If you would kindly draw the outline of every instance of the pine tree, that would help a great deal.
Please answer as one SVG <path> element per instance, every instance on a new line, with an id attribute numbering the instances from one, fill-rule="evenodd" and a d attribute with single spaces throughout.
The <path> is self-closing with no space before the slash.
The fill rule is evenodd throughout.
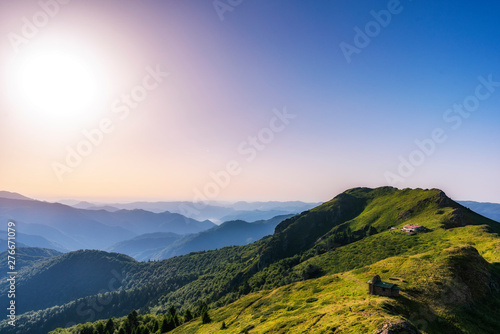
<path id="1" fill-rule="evenodd" d="M 208 313 L 208 309 L 203 309 L 201 315 L 202 322 L 203 324 L 207 324 L 211 322 L 211 319 Z"/>
<path id="2" fill-rule="evenodd" d="M 199 303 L 198 312 L 197 311 L 197 316 L 201 316 L 201 315 L 204 311 L 208 311 L 208 306 L 206 302 L 204 301 L 203 301 Z"/>
<path id="3" fill-rule="evenodd" d="M 113 320 L 111 317 L 106 323 L 105 328 L 105 332 L 107 332 L 111 334 L 113 333 L 115 329 L 115 325 Z"/>
<path id="4" fill-rule="evenodd" d="M 138 325 L 138 315 L 136 311 L 135 310 L 131 312 L 127 317 L 128 320 L 132 329 L 135 329 Z"/>
<path id="5" fill-rule="evenodd" d="M 94 327 L 95 327 L 94 332 L 94 333 L 99 334 L 104 334 L 105 331 L 105 327 L 103 323 L 101 322 L 97 322 L 99 323 L 96 323 Z"/>
<path id="6" fill-rule="evenodd" d="M 125 319 L 123 323 L 123 327 L 122 327 L 124 330 L 125 334 L 132 334 L 132 331 L 133 329 L 128 318 L 126 319 Z"/>
<path id="7" fill-rule="evenodd" d="M 152 332 L 156 333 L 158 331 L 159 327 L 159 323 L 157 319 L 154 319 L 153 323 Z"/>
<path id="8" fill-rule="evenodd" d="M 80 330 L 80 333 L 83 334 L 93 334 L 94 332 L 94 330 L 93 325 L 85 324 L 85 326 L 84 324 Z"/>
<path id="9" fill-rule="evenodd" d="M 160 331 L 162 333 L 167 333 L 165 332 L 169 331 L 169 324 L 168 320 L 166 316 L 165 315 L 161 324 Z"/>
<path id="10" fill-rule="evenodd" d="M 375 227 L 371 226 L 368 229 L 368 235 L 370 236 L 378 233 L 378 232 Z"/>
<path id="11" fill-rule="evenodd" d="M 173 327 L 172 329 L 180 325 L 180 322 L 178 317 L 177 312 L 174 306 L 171 306 L 168 311 L 168 317 L 170 317 L 171 321 L 170 319 L 171 324 Z"/>
<path id="12" fill-rule="evenodd" d="M 172 307 L 171 305 L 168 311 L 168 315 L 169 313 L 172 317 L 177 313 L 175 308 L 172 304 Z"/>
<path id="13" fill-rule="evenodd" d="M 193 316 L 190 310 L 189 309 L 185 309 L 187 310 L 184 313 L 184 322 L 188 322 L 192 320 L 193 318 Z"/>

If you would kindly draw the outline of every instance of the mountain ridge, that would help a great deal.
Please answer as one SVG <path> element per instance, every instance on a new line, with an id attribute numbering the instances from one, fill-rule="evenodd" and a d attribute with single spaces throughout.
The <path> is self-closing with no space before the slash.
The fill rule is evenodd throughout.
<path id="1" fill-rule="evenodd" d="M 428 333 L 441 333 L 443 329 L 456 329 L 463 332 L 466 327 L 478 333 L 489 333 L 500 323 L 487 313 L 469 315 L 447 302 L 452 291 L 462 291 L 457 298 L 468 293 L 470 278 L 460 275 L 461 268 L 480 273 L 486 274 L 492 281 L 493 286 L 500 286 L 499 276 L 500 270 L 495 263 L 500 263 L 498 223 L 474 213 L 450 199 L 440 190 L 384 188 L 363 188 L 350 189 L 322 205 L 283 221 L 275 229 L 275 233 L 251 244 L 193 253 L 164 260 L 145 263 L 127 262 L 120 291 L 110 291 L 107 295 L 110 302 L 92 319 L 79 317 L 74 311 L 78 304 L 90 302 L 95 296 L 83 297 L 79 303 L 70 302 L 53 309 L 46 309 L 26 314 L 18 326 L 27 332 L 44 323 L 63 326 L 70 321 L 81 322 L 124 316 L 136 308 L 140 313 L 140 320 L 157 319 L 160 323 L 172 305 L 182 313 L 188 308 L 195 308 L 203 300 L 209 304 L 214 326 L 220 329 L 222 320 L 230 327 L 229 332 L 242 332 L 257 328 L 296 328 L 315 316 L 305 311 L 316 305 L 333 305 L 327 316 L 322 316 L 325 322 L 315 322 L 314 332 L 331 331 L 339 326 L 336 322 L 344 313 L 354 325 L 372 332 L 393 326 L 379 321 L 375 323 L 365 322 L 363 317 L 349 313 L 349 306 L 360 312 L 376 312 L 385 318 L 399 321 L 422 331 L 420 319 L 412 317 L 412 313 L 424 307 L 432 316 L 423 332 Z M 403 281 L 402 299 L 395 300 L 367 295 L 366 280 L 377 272 L 386 280 L 390 277 L 402 277 Z M 252 307 L 223 309 L 231 303 L 246 305 L 245 299 L 260 294 L 281 296 L 277 303 L 263 302 L 259 307 L 259 316 L 238 324 L 227 316 L 251 313 Z M 319 279 L 326 282 L 332 279 L 332 289 L 336 287 L 335 279 L 344 275 L 356 279 L 342 280 L 341 295 L 331 299 L 320 291 L 329 288 L 314 283 Z M 187 332 L 217 330 L 197 319 L 180 326 L 176 331 Z M 477 309 L 485 305 L 497 306 L 499 298 L 485 294 L 481 300 L 471 299 Z M 410 235 L 401 231 L 401 227 L 407 224 L 419 224 L 427 227 L 427 232 Z M 294 292 L 287 297 L 279 291 L 301 291 L 309 289 L 309 296 L 303 299 Z M 342 306 L 339 297 L 349 299 L 354 296 L 358 303 Z M 78 325 L 68 330 L 58 330 L 57 333 L 76 333 L 85 326 Z M 488 265 L 476 258 L 468 246 L 474 247 Z M 369 306 L 372 300 L 379 306 L 374 309 Z M 429 303 L 429 299 L 439 299 L 437 304 Z M 473 321 L 479 321 L 485 329 L 478 327 Z M 6 329 L 1 322 L 0 329 Z M 121 318 L 120 326 L 125 324 Z"/>
<path id="2" fill-rule="evenodd" d="M 18 193 L 14 192 L 4 191 L 0 191 L 0 198 L 12 199 L 21 200 L 34 200 Z"/>
<path id="3" fill-rule="evenodd" d="M 460 204 L 484 216 L 494 220 L 500 223 L 500 204 L 496 203 L 486 202 L 464 201 L 456 201 Z"/>
<path id="4" fill-rule="evenodd" d="M 155 254 L 151 259 L 158 260 L 162 260 L 170 257 L 184 255 L 193 252 L 216 249 L 231 246 L 238 246 L 245 245 L 258 240 L 273 233 L 275 226 L 285 219 L 292 215 L 281 215 L 269 219 L 250 223 L 242 220 L 228 221 L 211 229 L 206 230 L 193 235 L 182 238 L 172 245 Z"/>
<path id="5" fill-rule="evenodd" d="M 103 210 L 98 211 L 79 209 L 59 203 L 50 203 L 33 200 L 24 200 L 0 198 L 0 220 L 8 221 L 13 220 L 19 233 L 34 234 L 56 243 L 68 250 L 85 249 L 103 249 L 114 243 L 125 240 L 146 232 L 163 232 L 192 233 L 207 229 L 216 225 L 208 221 L 201 222 L 176 214 L 165 213 L 157 214 L 145 211 L 132 211 L 110 212 Z"/>

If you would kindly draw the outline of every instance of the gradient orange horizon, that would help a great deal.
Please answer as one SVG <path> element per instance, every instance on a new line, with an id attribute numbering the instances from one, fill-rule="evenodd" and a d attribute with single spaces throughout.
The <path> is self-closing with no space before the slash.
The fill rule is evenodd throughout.
<path id="1" fill-rule="evenodd" d="M 470 63 L 478 66 L 456 74 L 453 61 L 441 71 L 449 76 L 410 65 L 431 54 L 397 57 L 400 51 L 390 40 L 405 42 L 416 30 L 396 20 L 353 64 L 347 64 L 337 46 L 343 36 L 350 36 L 352 28 L 360 18 L 347 2 L 317 5 L 329 7 L 328 16 L 318 8 L 294 2 L 283 12 L 273 6 L 245 3 L 222 23 L 210 3 L 200 5 L 184 2 L 152 1 L 145 5 L 132 1 L 92 1 L 62 3 L 56 14 L 15 52 L 10 35 L 23 33 L 26 18 L 31 21 L 42 10 L 38 1 L 2 2 L 0 6 L 0 45 L 0 99 L 0 189 L 44 200 L 73 199 L 109 202 L 120 201 L 194 200 L 200 191 L 210 200 L 237 201 L 299 200 L 310 202 L 326 201 L 349 188 L 388 185 L 383 173 L 397 169 L 400 157 L 406 158 L 415 148 L 414 140 L 428 138 L 434 128 L 447 126 L 442 119 L 444 111 L 474 92 L 479 75 L 487 76 L 495 69 L 473 59 Z M 481 104 L 481 108 L 456 131 L 446 129 L 449 138 L 397 188 L 440 188 L 453 199 L 500 203 L 498 168 L 500 164 L 498 114 L 499 91 Z M 59 52 L 75 55 L 74 63 L 95 70 L 91 77 L 99 88 L 98 97 L 68 81 L 68 92 L 75 96 L 74 107 L 63 104 L 68 110 L 41 111 L 23 103 L 32 98 L 12 85 L 29 59 L 50 59 Z M 232 162 L 238 163 L 238 173 L 218 182 L 210 175 L 226 171 Z M 428 10 L 419 4 L 411 4 L 418 11 Z M 81 113 L 79 106 L 92 104 Z M 438 63 L 449 61 L 436 55 Z M 284 110 L 295 117 L 286 119 Z M 301 24 L 292 25 L 296 17 Z M 419 43 L 428 41 L 424 35 Z"/>

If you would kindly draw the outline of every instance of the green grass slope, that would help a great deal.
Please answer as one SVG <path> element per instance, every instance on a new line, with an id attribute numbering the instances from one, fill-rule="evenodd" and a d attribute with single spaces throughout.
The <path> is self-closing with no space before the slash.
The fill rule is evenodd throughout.
<path id="1" fill-rule="evenodd" d="M 193 275 L 169 289 L 164 289 L 159 297 L 151 297 L 150 303 L 140 308 L 139 313 L 154 313 L 140 331 L 158 332 L 153 325 L 153 317 L 158 323 L 171 305 L 175 306 L 181 313 L 203 301 L 210 303 L 212 323 L 202 325 L 199 317 L 177 328 L 176 333 L 217 332 L 224 322 L 228 327 L 220 332 L 235 333 L 335 333 L 414 332 L 419 328 L 424 333 L 496 333 L 500 327 L 497 320 L 499 280 L 500 246 L 498 223 L 474 213 L 450 199 L 441 190 L 403 189 L 384 187 L 375 189 L 363 188 L 351 189 L 320 206 L 284 221 L 276 227 L 274 235 L 247 246 L 226 248 L 216 251 L 191 254 L 153 264 L 142 264 L 144 273 L 135 272 L 134 281 L 151 282 L 152 267 L 168 269 L 174 279 L 177 273 L 187 275 L 190 271 L 184 269 L 185 264 L 196 264 Z M 402 288 L 402 296 L 397 299 L 367 295 L 367 282 L 377 272 L 385 280 L 395 277 Z M 406 224 L 418 224 L 426 227 L 428 232 L 409 235 L 399 230 Z M 83 333 L 81 326 L 57 332 Z"/>
<path id="2" fill-rule="evenodd" d="M 395 333 L 496 333 L 500 325 L 500 311 L 499 290 L 491 287 L 499 283 L 498 272 L 470 245 L 451 247 L 438 252 L 414 255 L 395 256 L 358 269 L 291 284 L 272 290 L 266 290 L 250 294 L 224 307 L 210 311 L 211 322 L 205 325 L 198 317 L 168 332 L 175 333 L 360 333 L 380 333 L 384 331 Z M 385 281 L 395 280 L 402 288 L 401 297 L 393 298 L 368 295 L 366 281 L 378 272 Z M 162 315 L 139 315 L 138 327 L 142 333 L 161 333 L 158 327 L 166 317 Z M 94 324 L 76 326 L 67 330 L 58 330 L 53 332 L 78 334 L 98 327 Z M 122 327 L 126 329 L 127 318 L 114 319 L 116 334 Z M 103 320 L 101 328 L 106 324 Z"/>
<path id="3" fill-rule="evenodd" d="M 212 323 L 203 325 L 198 318 L 175 329 L 172 333 L 346 333 L 376 333 L 385 329 L 390 329 L 396 333 L 496 333 L 500 327 L 500 311 L 499 290 L 490 290 L 491 284 L 498 284 L 499 279 L 490 272 L 488 264 L 472 246 L 462 246 L 447 249 L 433 255 L 396 256 L 358 269 L 324 277 L 291 284 L 271 291 L 262 291 L 248 295 L 225 307 L 215 310 L 211 313 Z M 379 272 L 384 280 L 396 279 L 402 290 L 400 297 L 396 298 L 368 295 L 366 281 Z M 228 329 L 221 330 L 223 321 Z"/>

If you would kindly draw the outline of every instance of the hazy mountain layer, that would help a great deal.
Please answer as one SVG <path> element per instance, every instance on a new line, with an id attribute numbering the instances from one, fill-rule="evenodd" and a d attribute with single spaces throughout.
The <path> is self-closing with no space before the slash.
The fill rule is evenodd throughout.
<path id="1" fill-rule="evenodd" d="M 498 222 L 500 222 L 500 204 L 494 203 L 486 203 L 470 201 L 459 201 L 458 203 L 484 216 L 494 220 Z"/>
<path id="2" fill-rule="evenodd" d="M 60 250 L 95 249 L 104 249 L 118 242 L 130 239 L 140 234 L 160 232 L 169 232 L 181 234 L 197 233 L 215 226 L 212 222 L 206 221 L 201 222 L 177 214 L 166 212 L 158 214 L 141 210 L 120 210 L 116 212 L 110 212 L 103 210 L 91 210 L 77 209 L 63 204 L 42 202 L 41 201 L 0 198 L 0 221 L 15 221 L 17 231 L 21 239 L 30 239 L 30 242 L 24 241 L 26 245 L 53 248 Z M 38 236 L 39 240 L 35 242 L 34 238 Z M 46 239 L 46 244 L 41 238 Z"/>

